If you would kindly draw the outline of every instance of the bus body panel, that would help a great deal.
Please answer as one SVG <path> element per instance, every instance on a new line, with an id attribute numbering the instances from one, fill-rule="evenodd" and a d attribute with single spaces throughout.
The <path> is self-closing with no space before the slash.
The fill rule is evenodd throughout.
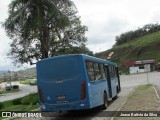
<path id="1" fill-rule="evenodd" d="M 117 94 L 117 78 L 115 77 L 116 78 L 111 78 L 111 85 L 112 87 L 111 86 L 112 90 L 112 98 L 116 96 Z"/>
<path id="2" fill-rule="evenodd" d="M 107 91 L 107 88 L 105 84 L 107 84 L 106 80 L 102 80 L 102 81 L 91 82 L 90 85 L 89 89 L 90 93 L 89 91 L 90 104 L 91 108 L 93 108 L 97 106 L 99 106 L 103 104 L 103 97 L 104 91 Z"/>

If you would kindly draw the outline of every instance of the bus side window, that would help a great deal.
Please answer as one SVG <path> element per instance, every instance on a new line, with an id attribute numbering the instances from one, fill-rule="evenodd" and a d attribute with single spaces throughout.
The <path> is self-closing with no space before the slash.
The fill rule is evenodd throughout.
<path id="1" fill-rule="evenodd" d="M 101 78 L 100 69 L 99 68 L 99 64 L 95 62 L 93 63 L 94 67 L 95 80 L 100 80 Z"/>
<path id="2" fill-rule="evenodd" d="M 116 69 L 114 65 L 113 68 L 113 77 L 116 77 Z"/>
<path id="3" fill-rule="evenodd" d="M 89 61 L 86 61 L 86 66 L 89 80 L 92 81 L 94 81 L 94 75 L 93 62 Z"/>
<path id="4" fill-rule="evenodd" d="M 116 70 L 114 66 L 109 66 L 110 79 L 111 78 L 115 78 L 116 76 Z"/>
<path id="5" fill-rule="evenodd" d="M 103 80 L 107 79 L 105 77 L 105 71 L 104 66 L 101 62 L 99 65 L 100 69 L 101 79 Z"/>
<path id="6" fill-rule="evenodd" d="M 107 66 L 103 65 L 103 66 L 105 73 L 105 79 L 108 79 L 109 76 L 108 75 L 109 72 L 107 68 L 109 68 Z"/>
<path id="7" fill-rule="evenodd" d="M 113 68 L 112 66 L 109 66 L 109 70 L 110 78 L 113 78 L 114 77 Z"/>

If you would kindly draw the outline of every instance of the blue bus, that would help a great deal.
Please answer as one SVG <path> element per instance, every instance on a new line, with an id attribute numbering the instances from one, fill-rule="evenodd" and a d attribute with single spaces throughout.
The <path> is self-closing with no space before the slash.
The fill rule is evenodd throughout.
<path id="1" fill-rule="evenodd" d="M 118 68 L 116 64 L 112 62 L 82 54 L 73 54 L 69 55 L 66 55 L 58 56 L 41 60 L 41 61 L 37 62 L 36 66 L 37 70 L 37 80 L 38 90 L 39 102 L 41 107 L 41 111 L 60 111 L 79 110 L 90 109 L 99 106 L 101 106 L 101 108 L 106 109 L 107 107 L 108 101 L 112 100 L 112 99 L 117 97 L 117 94 L 121 91 L 119 75 Z"/>

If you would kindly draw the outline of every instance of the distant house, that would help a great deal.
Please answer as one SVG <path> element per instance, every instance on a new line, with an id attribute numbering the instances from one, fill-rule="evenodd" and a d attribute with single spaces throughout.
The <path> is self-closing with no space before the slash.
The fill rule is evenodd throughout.
<path id="1" fill-rule="evenodd" d="M 141 73 L 145 72 L 149 71 L 147 72 L 155 71 L 155 60 L 143 60 L 139 61 L 131 61 L 123 62 L 122 65 L 129 68 L 129 73 Z"/>

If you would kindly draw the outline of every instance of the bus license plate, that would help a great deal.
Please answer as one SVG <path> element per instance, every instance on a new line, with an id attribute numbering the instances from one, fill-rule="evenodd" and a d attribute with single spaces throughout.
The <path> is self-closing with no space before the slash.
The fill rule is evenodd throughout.
<path id="1" fill-rule="evenodd" d="M 65 99 L 65 96 L 57 96 L 57 99 Z"/>

